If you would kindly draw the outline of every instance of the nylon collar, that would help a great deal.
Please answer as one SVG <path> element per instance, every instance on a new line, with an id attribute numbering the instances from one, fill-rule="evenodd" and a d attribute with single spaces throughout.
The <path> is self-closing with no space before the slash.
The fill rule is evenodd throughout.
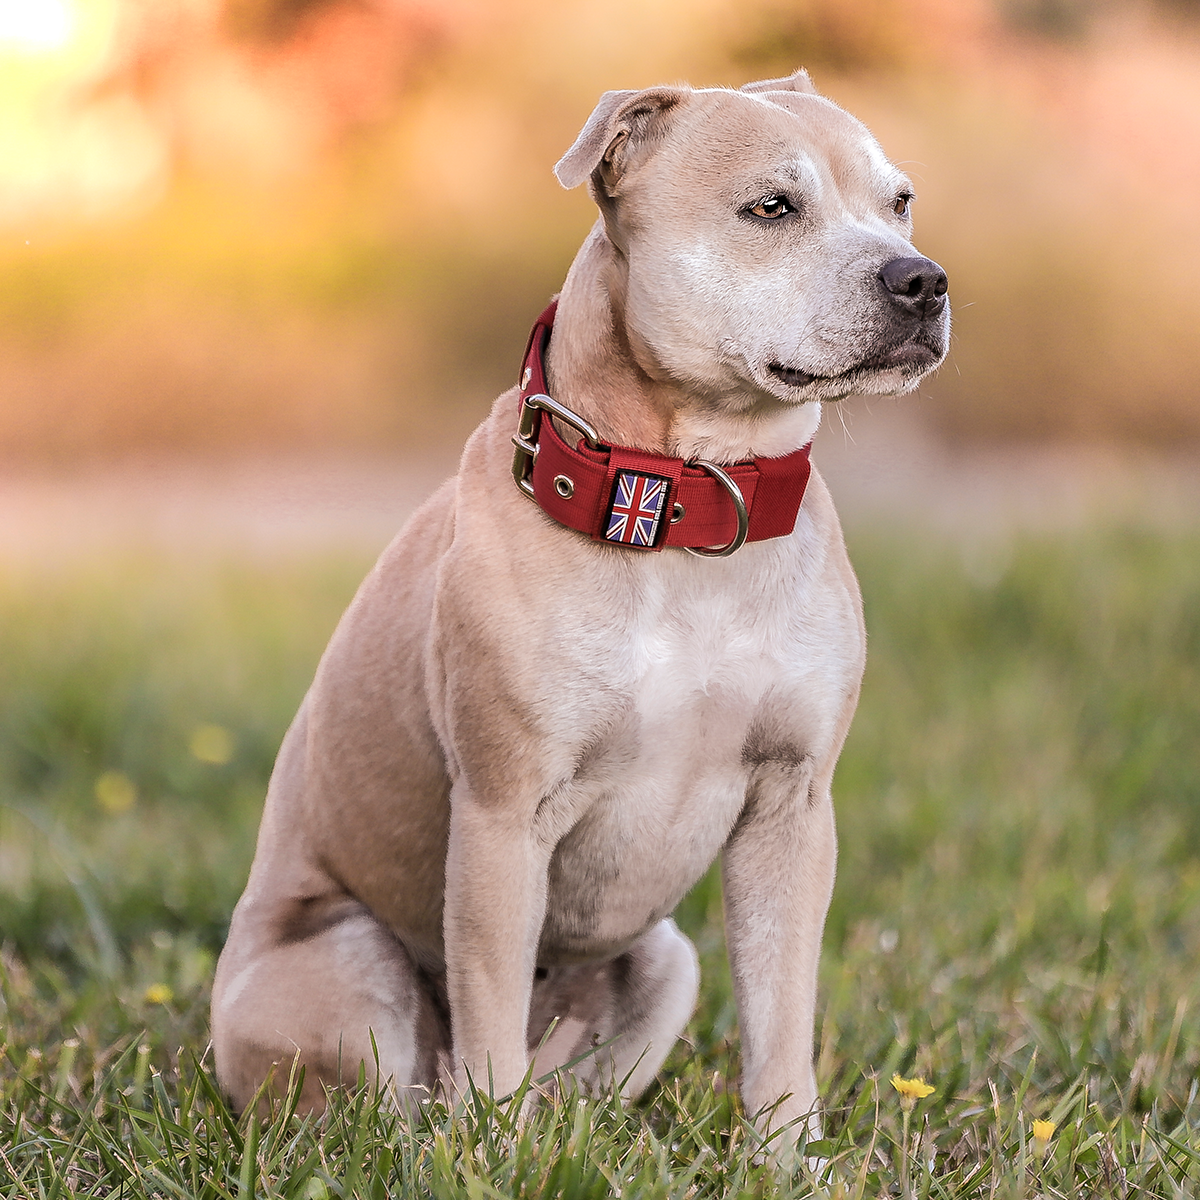
<path id="1" fill-rule="evenodd" d="M 684 460 L 605 443 L 585 420 L 547 394 L 544 359 L 557 307 L 557 299 L 546 308 L 533 327 L 523 362 L 513 473 L 518 487 L 556 521 L 600 541 L 652 550 L 675 546 L 706 557 L 728 556 L 745 543 L 789 535 L 793 530 L 811 471 L 811 443 L 783 457 L 751 459 L 724 467 L 704 460 Z M 549 414 L 579 434 L 575 447 L 563 439 Z"/>

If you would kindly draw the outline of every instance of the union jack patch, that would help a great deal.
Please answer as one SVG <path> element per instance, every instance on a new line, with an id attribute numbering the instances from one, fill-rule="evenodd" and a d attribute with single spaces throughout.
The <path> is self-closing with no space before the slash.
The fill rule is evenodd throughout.
<path id="1" fill-rule="evenodd" d="M 632 471 L 619 471 L 616 476 L 614 492 L 604 524 L 604 539 L 612 542 L 652 548 L 658 537 L 670 484 L 669 478 Z"/>

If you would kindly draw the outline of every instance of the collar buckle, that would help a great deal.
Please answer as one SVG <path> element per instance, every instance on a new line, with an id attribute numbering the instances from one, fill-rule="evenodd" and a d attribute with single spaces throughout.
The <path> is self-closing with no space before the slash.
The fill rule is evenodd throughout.
<path id="1" fill-rule="evenodd" d="M 511 439 L 515 449 L 512 472 L 517 487 L 528 496 L 536 500 L 532 479 L 533 468 L 539 449 L 537 439 L 543 412 L 556 417 L 581 435 L 593 451 L 601 449 L 599 434 L 589 422 L 544 392 L 522 397 L 518 431 Z"/>

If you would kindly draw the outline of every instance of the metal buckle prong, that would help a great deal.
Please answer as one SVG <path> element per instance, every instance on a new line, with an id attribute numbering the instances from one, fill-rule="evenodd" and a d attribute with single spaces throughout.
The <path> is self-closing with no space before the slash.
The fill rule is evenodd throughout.
<path id="1" fill-rule="evenodd" d="M 748 512 L 744 497 L 739 486 L 726 471 L 712 462 L 698 459 L 689 464 L 702 468 L 719 481 L 726 489 L 734 505 L 738 522 L 737 530 L 733 539 L 725 546 L 716 548 L 694 547 L 683 547 L 688 553 L 701 557 L 726 557 L 737 551 L 745 543 L 748 532 Z"/>
<path id="2" fill-rule="evenodd" d="M 592 449 L 600 449 L 600 435 L 587 421 L 548 395 L 534 394 L 523 398 L 518 431 L 511 439 L 515 449 L 512 471 L 514 479 L 519 489 L 531 498 L 536 498 L 531 478 L 538 451 L 538 444 L 532 441 L 538 420 L 538 410 L 558 418 L 581 435 Z"/>

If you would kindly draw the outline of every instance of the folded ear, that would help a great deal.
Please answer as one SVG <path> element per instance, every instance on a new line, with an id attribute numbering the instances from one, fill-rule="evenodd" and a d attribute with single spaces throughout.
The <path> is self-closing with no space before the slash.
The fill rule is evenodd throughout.
<path id="1" fill-rule="evenodd" d="M 604 183 L 610 187 L 619 179 L 631 150 L 654 136 L 664 115 L 683 101 L 688 94 L 687 89 L 661 87 L 638 91 L 609 91 L 604 93 L 573 145 L 555 166 L 554 173 L 563 187 L 572 188 L 587 180 L 599 168 L 604 168 Z"/>
<path id="2" fill-rule="evenodd" d="M 744 92 L 755 93 L 774 91 L 791 91 L 801 93 L 818 94 L 806 70 L 800 68 L 789 77 L 747 83 L 739 89 Z"/>

